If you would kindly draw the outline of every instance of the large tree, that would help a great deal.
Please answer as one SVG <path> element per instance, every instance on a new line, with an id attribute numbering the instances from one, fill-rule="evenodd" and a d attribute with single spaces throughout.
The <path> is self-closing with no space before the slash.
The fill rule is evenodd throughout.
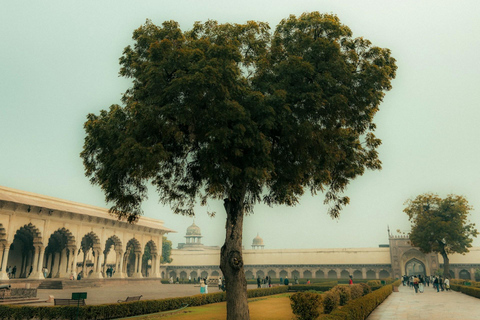
<path id="1" fill-rule="evenodd" d="M 475 228 L 475 224 L 468 222 L 468 213 L 472 208 L 464 197 L 456 195 L 449 195 L 443 199 L 435 194 L 427 193 L 418 196 L 414 199 L 407 200 L 404 211 L 408 216 L 411 223 L 411 229 L 409 236 L 411 242 L 413 246 L 419 247 L 422 252 L 427 253 L 435 252 L 440 254 L 444 261 L 444 269 L 443 273 L 445 277 L 450 277 L 449 268 L 449 260 L 448 255 L 454 253 L 459 253 L 463 254 L 469 252 L 473 238 L 477 236 L 478 232 Z"/>
<path id="2" fill-rule="evenodd" d="M 227 319 L 249 319 L 242 251 L 243 218 L 246 213 L 252 213 L 255 203 L 295 205 L 307 189 L 312 193 L 325 192 L 325 202 L 330 203 L 329 214 L 335 218 L 350 199 L 342 194 L 349 181 L 364 173 L 365 169 L 379 169 L 381 165 L 376 149 L 381 142 L 373 134 L 375 127 L 373 118 L 395 75 L 396 66 L 389 50 L 373 46 L 364 38 L 353 38 L 351 30 L 334 15 L 313 12 L 283 19 L 271 35 L 268 24 L 252 21 L 242 24 L 195 23 L 191 30 L 184 32 L 175 21 L 166 21 L 159 27 L 149 21 L 133 32 L 134 45 L 126 47 L 120 60 L 122 76 L 133 79 L 133 85 L 123 96 L 124 106 L 114 105 L 97 115 L 89 114 L 85 123 L 86 137 L 82 154 L 87 176 L 105 192 L 107 201 L 113 202 L 112 212 L 133 222 L 142 214 L 141 201 L 147 197 L 147 184 L 152 183 L 156 188 L 162 203 L 170 205 L 175 213 L 193 215 L 195 203 L 206 204 L 209 199 L 222 200 L 227 214 L 225 243 L 222 247 L 220 267 L 225 277 L 227 292 Z"/>

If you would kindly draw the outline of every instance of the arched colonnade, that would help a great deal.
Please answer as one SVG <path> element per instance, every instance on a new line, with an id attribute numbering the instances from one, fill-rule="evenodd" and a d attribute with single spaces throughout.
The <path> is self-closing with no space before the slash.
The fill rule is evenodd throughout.
<path id="1" fill-rule="evenodd" d="M 163 234 L 173 231 L 163 227 L 162 221 L 142 217 L 135 225 L 118 220 L 104 209 L 47 197 L 24 193 L 16 190 L 0 187 L 0 280 L 15 278 L 41 279 L 48 278 L 68 278 L 81 272 L 83 277 L 96 278 L 112 277 L 117 278 L 144 278 L 160 278 L 160 260 Z"/>

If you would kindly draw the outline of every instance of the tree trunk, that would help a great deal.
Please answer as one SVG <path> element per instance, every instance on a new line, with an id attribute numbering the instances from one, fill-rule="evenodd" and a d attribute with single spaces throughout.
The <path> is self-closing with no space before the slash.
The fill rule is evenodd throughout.
<path id="1" fill-rule="evenodd" d="M 445 251 L 442 251 L 441 254 L 443 258 L 444 262 L 444 278 L 451 278 L 449 270 L 449 259 Z"/>
<path id="2" fill-rule="evenodd" d="M 247 284 L 243 267 L 242 242 L 244 208 L 243 201 L 239 201 L 225 198 L 224 205 L 227 214 L 226 229 L 226 237 L 225 242 L 221 249 L 220 269 L 221 269 L 225 278 L 227 309 L 227 320 L 250 320 L 247 299 Z"/>

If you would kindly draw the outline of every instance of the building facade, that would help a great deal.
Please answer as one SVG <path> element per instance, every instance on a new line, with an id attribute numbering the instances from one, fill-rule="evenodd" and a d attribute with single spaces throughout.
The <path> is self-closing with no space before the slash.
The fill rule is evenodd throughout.
<path id="1" fill-rule="evenodd" d="M 135 225 L 120 221 L 105 209 L 12 189 L 0 186 L 0 280 L 7 280 L 11 278 L 24 278 L 40 280 L 46 278 L 69 278 L 80 273 L 85 277 L 94 278 L 103 278 L 107 276 L 107 269 L 113 270 L 108 275 L 117 278 L 159 278 L 162 237 L 166 233 L 174 231 L 164 227 L 163 221 L 141 217 Z"/>
<path id="2" fill-rule="evenodd" d="M 263 239 L 258 235 L 253 240 L 252 245 L 253 249 L 243 250 L 244 268 L 247 279 L 260 278 L 267 276 L 274 278 L 310 278 L 347 279 L 351 275 L 356 279 L 378 279 L 391 277 L 399 278 L 403 275 L 421 274 L 430 276 L 443 267 L 438 254 L 425 254 L 418 249 L 412 246 L 407 236 L 398 236 L 392 235 L 389 230 L 388 235 L 389 245 L 381 245 L 377 248 L 308 249 L 266 249 Z M 194 250 L 180 245 L 177 250 L 172 250 L 172 263 L 162 267 L 162 277 L 185 279 L 221 275 L 220 265 L 220 249 L 216 247 L 203 246 Z M 467 255 L 454 254 L 450 256 L 451 277 L 474 280 L 476 269 L 480 269 L 480 248 L 474 246 Z M 196 236 L 201 236 L 200 228 L 195 225 Z"/>

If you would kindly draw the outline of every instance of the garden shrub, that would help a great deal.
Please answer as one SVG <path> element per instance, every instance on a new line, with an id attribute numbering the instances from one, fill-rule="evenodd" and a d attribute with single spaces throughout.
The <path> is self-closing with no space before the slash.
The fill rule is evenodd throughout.
<path id="1" fill-rule="evenodd" d="M 333 287 L 331 291 L 336 292 L 337 292 L 339 296 L 339 304 L 340 306 L 344 306 L 350 299 L 351 301 L 351 295 L 350 286 L 348 285 L 340 285 Z"/>
<path id="2" fill-rule="evenodd" d="M 480 288 L 471 286 L 457 285 L 451 284 L 450 288 L 455 291 L 461 292 L 468 295 L 473 297 L 480 298 Z"/>
<path id="3" fill-rule="evenodd" d="M 360 283 L 359 285 L 361 286 L 363 290 L 363 294 L 361 295 L 366 295 L 372 292 L 371 288 L 368 284 L 364 283 Z"/>
<path id="4" fill-rule="evenodd" d="M 323 292 L 331 290 L 336 284 L 330 283 L 326 285 L 322 284 L 322 285 L 313 284 L 315 285 L 293 285 L 289 286 L 289 291 L 295 291 L 299 292 L 304 291 L 309 291 L 311 290 Z"/>
<path id="5" fill-rule="evenodd" d="M 315 319 L 321 314 L 323 310 L 322 303 L 322 295 L 320 294 L 308 292 L 297 292 L 290 297 L 292 311 L 295 315 L 297 319 L 302 320 L 308 320 Z"/>
<path id="6" fill-rule="evenodd" d="M 364 290 L 362 285 L 360 284 L 354 284 L 350 286 L 351 298 L 353 300 L 354 300 L 363 296 L 364 294 Z"/>
<path id="7" fill-rule="evenodd" d="M 323 311 L 326 315 L 330 313 L 338 307 L 340 303 L 340 297 L 338 291 L 336 291 L 330 290 L 324 294 L 323 301 L 323 305 L 324 309 Z"/>
<path id="8" fill-rule="evenodd" d="M 365 320 L 375 308 L 385 300 L 392 292 L 392 285 L 386 285 L 381 288 L 358 299 L 349 301 L 346 305 L 341 308 L 338 308 L 332 311 L 330 314 L 320 315 L 319 319 L 324 320 Z M 398 286 L 401 282 L 399 280 L 393 283 Z"/>

